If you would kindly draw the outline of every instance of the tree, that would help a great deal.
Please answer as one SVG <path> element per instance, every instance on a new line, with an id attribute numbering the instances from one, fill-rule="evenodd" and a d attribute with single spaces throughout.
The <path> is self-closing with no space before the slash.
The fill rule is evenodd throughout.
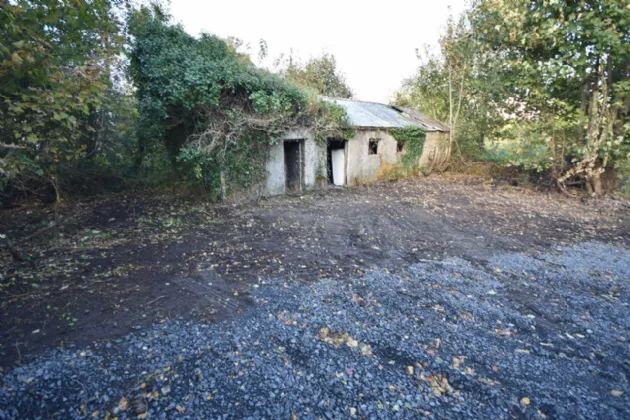
<path id="1" fill-rule="evenodd" d="M 320 57 L 316 58 L 312 58 L 304 65 L 297 61 L 290 55 L 288 57 L 282 56 L 276 60 L 276 67 L 280 67 L 280 74 L 298 84 L 304 86 L 314 89 L 319 94 L 330 97 L 345 98 L 352 98 L 353 93 L 346 83 L 345 77 L 337 68 L 336 58 L 331 54 L 324 54 Z"/>
<path id="2" fill-rule="evenodd" d="M 58 199 L 57 177 L 59 166 L 88 154 L 92 135 L 95 130 L 93 117 L 110 85 L 109 61 L 121 51 L 120 25 L 113 10 L 121 3 L 104 0 L 75 0 L 71 1 L 51 0 L 17 0 L 9 3 L 0 1 L 0 113 L 0 190 L 11 180 L 19 176 L 36 176 L 49 180 L 56 190 Z"/>
<path id="3" fill-rule="evenodd" d="M 394 102 L 399 105 L 412 107 L 438 120 L 447 122 L 450 128 L 449 149 L 455 147 L 459 154 L 474 155 L 501 120 L 496 104 L 501 101 L 501 95 L 497 87 L 504 83 L 500 72 L 496 70 L 500 62 L 494 54 L 482 51 L 473 33 L 469 18 L 466 14 L 457 21 L 449 16 L 445 32 L 440 36 L 438 53 L 432 53 L 432 48 L 426 45 L 423 53 L 417 51 L 417 56 L 421 63 L 415 75 L 405 80 L 395 95 Z M 450 149 L 446 155 L 450 155 Z"/>
<path id="4" fill-rule="evenodd" d="M 549 121 L 544 137 L 551 151 L 555 177 L 561 187 L 568 181 L 575 178 L 583 180 L 588 190 L 600 196 L 603 192 L 601 175 L 611 161 L 628 159 L 621 154 L 628 142 L 630 102 L 630 85 L 628 80 L 630 69 L 630 7 L 619 0 L 589 1 L 567 1 L 492 0 L 476 2 L 471 12 L 478 38 L 490 49 L 497 51 L 505 58 L 504 68 L 513 75 L 511 98 L 521 105 L 521 115 L 528 115 L 531 121 Z"/>
<path id="5" fill-rule="evenodd" d="M 481 146 L 487 138 L 514 143 L 519 146 L 511 149 L 508 161 L 525 169 L 548 170 L 559 187 L 566 191 L 566 185 L 580 183 L 597 195 L 603 194 L 601 175 L 610 166 L 630 168 L 630 122 L 630 8 L 623 2 L 616 0 L 595 1 L 525 0 L 476 0 L 457 24 L 449 20 L 445 34 L 440 38 L 440 54 L 423 63 L 414 77 L 406 81 L 397 97 L 397 102 L 409 104 L 450 123 L 455 144 L 475 144 Z"/>

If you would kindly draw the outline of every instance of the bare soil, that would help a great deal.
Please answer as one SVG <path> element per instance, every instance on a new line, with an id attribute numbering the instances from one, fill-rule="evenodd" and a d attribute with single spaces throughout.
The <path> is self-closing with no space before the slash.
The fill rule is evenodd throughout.
<path id="1" fill-rule="evenodd" d="M 558 246 L 585 241 L 594 241 L 630 245 L 630 204 L 620 200 L 578 200 L 555 194 L 487 183 L 477 178 L 431 177 L 295 196 L 279 197 L 241 205 L 213 205 L 168 194 L 130 194 L 66 204 L 58 207 L 30 207 L 0 211 L 0 226 L 32 259 L 16 265 L 4 249 L 0 255 L 0 366 L 5 368 L 26 362 L 45 351 L 62 346 L 81 346 L 103 340 L 112 340 L 153 323 L 179 317 L 192 318 L 206 322 L 217 322 L 241 314 L 250 304 L 249 290 L 272 276 L 307 283 L 330 277 L 343 279 L 377 266 L 395 272 L 420 261 L 456 256 L 475 262 L 505 251 L 533 254 Z M 62 223 L 27 241 L 22 241 L 56 219 Z"/>

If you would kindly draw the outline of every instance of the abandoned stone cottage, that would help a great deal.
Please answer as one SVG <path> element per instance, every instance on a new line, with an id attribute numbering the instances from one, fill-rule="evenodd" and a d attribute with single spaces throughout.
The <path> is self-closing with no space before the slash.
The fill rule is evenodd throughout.
<path id="1" fill-rule="evenodd" d="M 419 167 L 430 166 L 435 157 L 443 152 L 445 143 L 448 142 L 448 127 L 439 122 L 408 108 L 377 103 L 342 99 L 330 99 L 346 110 L 348 116 L 356 131 L 354 137 L 348 140 L 344 139 L 330 138 L 324 146 L 318 143 L 307 128 L 287 133 L 282 141 L 272 147 L 267 165 L 268 174 L 263 195 L 278 195 L 293 192 L 307 191 L 323 185 L 348 185 L 360 180 L 375 180 L 383 173 L 383 169 L 397 164 L 400 158 L 405 152 L 404 148 L 393 136 L 388 133 L 387 129 L 414 126 L 422 128 L 427 132 L 423 151 L 418 163 Z"/>

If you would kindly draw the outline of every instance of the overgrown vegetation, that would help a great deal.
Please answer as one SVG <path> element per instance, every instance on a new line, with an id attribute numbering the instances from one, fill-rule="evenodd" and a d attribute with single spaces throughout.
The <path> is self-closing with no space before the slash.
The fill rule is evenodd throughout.
<path id="1" fill-rule="evenodd" d="M 304 64 L 297 60 L 291 55 L 283 55 L 275 60 L 275 66 L 281 75 L 298 84 L 307 87 L 324 96 L 340 98 L 353 98 L 353 92 L 346 82 L 345 77 L 338 69 L 336 59 L 334 55 L 326 53 L 319 57 L 312 58 Z"/>
<path id="2" fill-rule="evenodd" d="M 401 163 L 402 167 L 405 171 L 409 171 L 417 167 L 420 158 L 422 154 L 424 145 L 426 138 L 426 133 L 424 129 L 418 127 L 410 126 L 409 127 L 399 128 L 393 128 L 388 130 L 391 135 L 395 138 L 397 142 L 402 144 L 405 152 L 401 157 Z"/>
<path id="3" fill-rule="evenodd" d="M 212 35 L 190 36 L 179 25 L 173 25 L 161 7 L 133 8 L 126 1 L 84 0 L 17 0 L 0 4 L 0 201 L 6 205 L 24 199 L 58 202 L 65 196 L 120 191 L 134 187 L 185 185 L 220 200 L 254 190 L 264 178 L 264 166 L 269 150 L 287 130 L 309 126 L 320 140 L 349 133 L 344 111 L 319 96 L 352 97 L 352 92 L 330 53 L 303 63 L 289 55 L 277 59 L 274 73 L 257 67 L 238 38 L 222 39 Z M 474 2 L 459 20 L 449 19 L 437 52 L 426 48 L 416 75 L 405 82 L 395 98 L 398 104 L 412 107 L 451 125 L 449 148 L 462 161 L 490 161 L 538 175 L 565 190 L 574 185 L 601 196 L 607 186 L 604 175 L 616 174 L 624 191 L 630 189 L 630 151 L 630 9 L 622 1 L 560 1 L 492 0 Z M 396 135 L 406 145 L 405 166 L 411 165 L 422 151 L 421 134 L 407 130 Z M 261 40 L 261 57 L 267 54 L 267 45 Z"/>
<path id="4" fill-rule="evenodd" d="M 614 169 L 621 174 L 630 174 L 630 8 L 622 1 L 565 1 L 491 0 L 475 2 L 459 21 L 449 20 L 437 54 L 426 52 L 420 55 L 423 60 L 416 75 L 405 82 L 396 99 L 396 103 L 414 107 L 438 119 L 449 122 L 454 152 L 465 158 L 475 160 L 500 157 L 505 164 L 545 174 L 564 191 L 571 185 L 583 186 L 588 191 L 600 196 L 604 192 L 603 173 Z"/>
<path id="5" fill-rule="evenodd" d="M 239 50 L 239 41 L 204 34 L 198 38 L 188 35 L 181 26 L 171 24 L 169 17 L 159 5 L 134 9 L 125 2 L 94 1 L 24 0 L 1 6 L 0 17 L 2 34 L 0 78 L 0 110 L 0 202 L 10 203 L 23 198 L 59 202 L 64 196 L 123 190 L 130 187 L 182 184 L 207 192 L 212 198 L 221 199 L 254 187 L 264 179 L 264 166 L 269 148 L 286 131 L 298 127 L 311 127 L 319 139 L 336 134 L 348 126 L 344 111 L 300 85 L 298 66 L 288 68 L 293 77 L 284 78 L 256 67 L 248 56 Z M 323 62 L 306 65 L 304 83 L 314 83 L 319 76 L 326 80 L 321 84 L 328 88 L 336 70 L 334 57 L 324 57 Z"/>
<path id="6" fill-rule="evenodd" d="M 133 15 L 130 22 L 130 32 L 133 37 L 130 50 L 132 79 L 137 89 L 140 112 L 140 119 L 138 135 L 139 144 L 136 166 L 140 167 L 147 151 L 159 146 L 153 143 L 161 141 L 168 152 L 173 165 L 194 185 L 202 187 L 216 198 L 225 199 L 230 195 L 251 187 L 263 180 L 269 147 L 277 142 L 283 133 L 294 128 L 310 126 L 318 137 L 323 138 L 336 132 L 345 124 L 343 113 L 332 104 L 306 93 L 298 87 L 239 58 L 222 39 L 206 34 L 197 39 L 187 34 L 181 26 L 171 25 L 159 12 L 143 9 Z"/>
<path id="7" fill-rule="evenodd" d="M 112 97 L 112 68 L 122 47 L 121 26 L 114 13 L 119 3 L 102 0 L 78 1 L 43 0 L 39 1 L 17 0 L 0 6 L 0 163 L 0 192 L 9 186 L 8 196 L 14 196 L 26 192 L 49 195 L 60 201 L 59 180 L 61 174 L 80 161 L 96 161 L 103 144 L 99 135 L 99 128 L 110 117 L 103 113 Z M 123 107 L 115 112 L 121 116 Z"/>

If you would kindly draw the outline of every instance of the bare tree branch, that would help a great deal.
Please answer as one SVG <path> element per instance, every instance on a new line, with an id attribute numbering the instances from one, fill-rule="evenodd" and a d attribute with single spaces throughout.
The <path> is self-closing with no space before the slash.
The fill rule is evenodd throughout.
<path id="1" fill-rule="evenodd" d="M 0 143 L 0 147 L 7 149 L 26 149 L 26 147 L 25 146 L 13 145 L 15 144 Z"/>

